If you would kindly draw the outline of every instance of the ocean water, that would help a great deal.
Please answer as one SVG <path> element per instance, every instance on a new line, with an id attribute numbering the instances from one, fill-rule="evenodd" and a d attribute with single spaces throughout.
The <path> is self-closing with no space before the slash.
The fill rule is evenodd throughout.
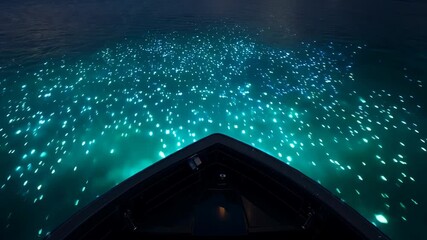
<path id="1" fill-rule="evenodd" d="M 341 1 L 239 0 L 229 1 L 187 0 L 175 1 L 97 0 L 37 1 L 22 0 L 0 3 L 0 239 L 35 239 L 42 238 L 75 212 L 118 183 L 166 156 L 212 133 L 223 133 L 259 148 L 301 171 L 324 186 L 353 207 L 393 239 L 424 239 L 423 230 L 427 225 L 427 179 L 424 173 L 427 168 L 427 4 L 422 1 Z"/>

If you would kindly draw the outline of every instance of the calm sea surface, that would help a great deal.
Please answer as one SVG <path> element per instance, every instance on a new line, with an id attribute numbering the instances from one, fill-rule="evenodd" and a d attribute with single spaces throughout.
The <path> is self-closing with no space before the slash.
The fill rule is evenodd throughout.
<path id="1" fill-rule="evenodd" d="M 357 1 L 315 0 L 72 0 L 47 1 L 16 0 L 0 2 L 0 239 L 33 239 L 42 238 L 73 213 L 118 183 L 162 158 L 203 137 L 216 132 L 224 133 L 263 150 L 296 168 L 320 183 L 349 204 L 393 239 L 424 239 L 427 225 L 427 110 L 427 1 L 361 0 Z"/>

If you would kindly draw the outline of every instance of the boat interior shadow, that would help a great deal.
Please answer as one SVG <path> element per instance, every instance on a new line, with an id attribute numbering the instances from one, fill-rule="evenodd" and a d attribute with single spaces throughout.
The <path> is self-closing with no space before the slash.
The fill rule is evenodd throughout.
<path id="1" fill-rule="evenodd" d="M 374 225 L 368 225 L 367 230 L 359 227 L 370 223 L 325 189 L 301 173 L 276 159 L 262 152 L 221 134 L 218 139 L 235 141 L 229 144 L 220 142 L 216 139 L 204 140 L 201 144 L 185 149 L 170 156 L 119 185 L 104 199 L 104 203 L 93 209 L 93 213 L 80 218 L 80 222 L 72 219 L 50 235 L 52 239 L 133 239 L 186 237 L 190 239 L 199 238 L 242 238 L 263 237 L 287 239 L 371 239 L 387 239 Z M 61 231 L 68 234 L 61 235 Z"/>

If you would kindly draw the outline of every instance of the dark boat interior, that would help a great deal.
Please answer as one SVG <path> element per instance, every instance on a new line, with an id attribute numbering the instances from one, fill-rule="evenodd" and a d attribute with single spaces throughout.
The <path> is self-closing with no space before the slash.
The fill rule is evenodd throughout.
<path id="1" fill-rule="evenodd" d="M 127 239 L 170 238 L 182 237 L 186 238 L 225 237 L 242 238 L 263 237 L 289 239 L 388 239 L 379 230 L 356 212 L 321 186 L 294 169 L 274 158 L 252 147 L 222 135 L 215 135 L 215 139 L 206 140 L 193 149 L 188 149 L 172 155 L 124 182 L 78 213 L 51 234 L 47 239 Z M 225 144 L 218 141 L 227 138 Z"/>

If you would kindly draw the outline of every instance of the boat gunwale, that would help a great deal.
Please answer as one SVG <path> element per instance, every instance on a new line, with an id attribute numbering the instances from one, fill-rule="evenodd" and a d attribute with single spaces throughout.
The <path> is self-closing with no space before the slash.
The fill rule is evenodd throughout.
<path id="1" fill-rule="evenodd" d="M 53 231 L 47 235 L 46 239 L 65 239 L 82 224 L 88 220 L 110 204 L 117 200 L 124 194 L 146 180 L 154 176 L 163 170 L 170 169 L 194 156 L 201 151 L 219 144 L 247 157 L 287 178 L 297 186 L 300 187 L 310 195 L 329 208 L 365 237 L 369 239 L 389 239 L 381 230 L 371 223 L 358 212 L 333 194 L 330 191 L 301 172 L 272 156 L 258 149 L 240 141 L 220 133 L 214 133 L 195 142 L 177 151 L 153 164 L 130 177 L 103 194 L 75 213 Z"/>

